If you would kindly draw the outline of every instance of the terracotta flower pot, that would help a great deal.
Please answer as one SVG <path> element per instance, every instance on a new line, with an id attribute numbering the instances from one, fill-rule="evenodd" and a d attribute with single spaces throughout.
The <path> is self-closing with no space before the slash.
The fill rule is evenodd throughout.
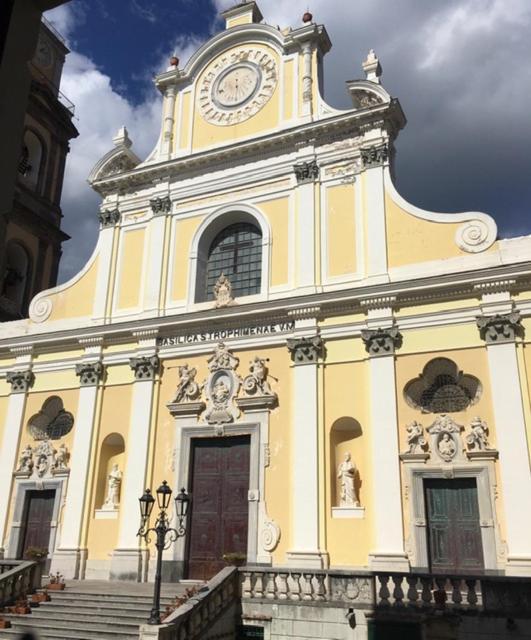
<path id="1" fill-rule="evenodd" d="M 50 584 L 46 585 L 46 589 L 51 590 L 64 590 L 65 588 L 65 583 L 48 583 Z"/>
<path id="2" fill-rule="evenodd" d="M 0 619 L 0 629 L 6 629 L 11 628 L 11 622 L 8 620 Z"/>

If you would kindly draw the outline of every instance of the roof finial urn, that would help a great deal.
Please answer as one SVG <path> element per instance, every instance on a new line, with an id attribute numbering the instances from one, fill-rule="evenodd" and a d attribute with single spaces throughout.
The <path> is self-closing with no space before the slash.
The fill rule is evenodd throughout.
<path id="1" fill-rule="evenodd" d="M 379 60 L 375 53 L 374 49 L 370 49 L 366 59 L 362 64 L 363 69 L 366 74 L 366 79 L 370 81 L 375 83 L 380 84 L 380 79 L 379 79 L 382 74 L 382 68 L 380 64 Z"/>
<path id="2" fill-rule="evenodd" d="M 178 67 L 179 63 L 179 59 L 176 55 L 172 55 L 170 59 L 170 66 L 174 67 Z"/>
<path id="3" fill-rule="evenodd" d="M 303 13 L 302 19 L 303 23 L 307 24 L 312 22 L 313 18 L 313 16 L 311 12 L 310 12 L 308 8 L 304 14 Z"/>

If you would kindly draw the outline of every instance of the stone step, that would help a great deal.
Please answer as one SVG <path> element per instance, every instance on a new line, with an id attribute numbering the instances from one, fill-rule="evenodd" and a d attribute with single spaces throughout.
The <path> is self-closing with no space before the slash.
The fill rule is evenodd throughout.
<path id="1" fill-rule="evenodd" d="M 126 605 L 131 604 L 137 606 L 141 606 L 150 607 L 152 602 L 152 597 L 130 597 L 119 594 L 113 595 L 109 594 L 77 593 L 69 591 L 63 591 L 59 596 L 57 592 L 49 594 L 53 602 L 92 602 L 96 601 L 100 602 L 111 603 L 117 605 Z M 161 596 L 161 602 L 164 606 L 174 601 L 175 597 L 181 594 L 175 594 L 175 596 Z"/>
<path id="2" fill-rule="evenodd" d="M 4 617 L 10 619 L 12 625 L 17 627 L 45 629 L 62 630 L 67 631 L 74 628 L 78 628 L 83 631 L 89 631 L 93 634 L 112 633 L 117 633 L 138 634 L 138 624 L 134 623 L 125 623 L 119 620 L 104 623 L 95 618 L 90 625 L 85 624 L 81 621 L 76 622 L 60 619 L 40 618 L 32 614 L 26 615 L 9 614 Z"/>
<path id="3" fill-rule="evenodd" d="M 100 612 L 122 612 L 127 615 L 136 613 L 142 616 L 146 615 L 151 609 L 151 605 L 149 605 L 122 604 L 118 607 L 111 602 L 106 603 L 97 601 L 78 602 L 73 600 L 68 601 L 40 603 L 40 606 L 35 608 L 35 611 L 50 608 L 56 609 L 59 611 L 67 612 L 76 611 L 90 613 L 92 610 L 96 615 Z M 161 610 L 164 610 L 166 605 L 162 604 Z"/>
<path id="4" fill-rule="evenodd" d="M 111 607 L 105 608 L 99 607 L 97 604 L 92 607 L 81 608 L 77 607 L 64 607 L 51 605 L 51 603 L 43 604 L 38 608 L 32 608 L 32 614 L 33 618 L 37 617 L 52 618 L 58 617 L 62 619 L 84 620 L 105 619 L 107 618 L 139 621 L 139 623 L 144 623 L 149 616 L 150 610 L 117 610 Z"/>
<path id="5" fill-rule="evenodd" d="M 8 630 L 0 630 L 0 638 L 2 638 L 4 633 L 11 633 L 20 634 L 30 631 L 36 631 L 39 638 L 57 638 L 72 639 L 87 638 L 91 640 L 118 640 L 134 638 L 138 640 L 139 634 L 139 629 L 138 625 L 130 626 L 119 626 L 111 627 L 92 624 L 88 625 L 79 623 L 75 624 L 70 623 L 65 626 L 61 626 L 57 620 L 54 624 L 44 624 L 30 621 L 31 615 L 26 616 L 20 616 L 15 620 L 11 618 L 12 629 Z"/>
<path id="6" fill-rule="evenodd" d="M 116 626 L 125 628 L 128 627 L 130 632 L 137 630 L 139 625 L 145 623 L 146 619 L 141 617 L 129 618 L 125 618 L 119 615 L 113 616 L 107 616 L 81 615 L 77 616 L 73 614 L 66 616 L 62 614 L 57 614 L 49 616 L 33 610 L 31 614 L 23 616 L 15 614 L 2 614 L 3 617 L 11 621 L 12 625 L 16 622 L 21 624 L 26 625 L 26 621 L 31 626 L 42 628 L 50 626 L 56 628 L 70 628 L 71 624 L 90 622 L 90 629 L 98 631 L 100 626 L 105 630 L 109 625 L 112 629 Z"/>

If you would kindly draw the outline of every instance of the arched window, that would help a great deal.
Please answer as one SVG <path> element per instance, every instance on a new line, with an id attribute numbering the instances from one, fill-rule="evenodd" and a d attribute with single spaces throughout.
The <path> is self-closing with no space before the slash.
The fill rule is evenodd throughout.
<path id="1" fill-rule="evenodd" d="M 6 250 L 6 258 L 2 295 L 9 299 L 13 304 L 17 311 L 22 311 L 28 289 L 30 277 L 30 259 L 28 253 L 22 245 L 14 241 L 8 243 Z"/>
<path id="2" fill-rule="evenodd" d="M 483 389 L 480 382 L 475 376 L 461 372 L 456 363 L 446 358 L 435 358 L 426 364 L 421 374 L 406 385 L 404 389 L 404 396 L 409 405 L 426 413 L 450 413 L 463 411 L 471 405 L 476 403 L 481 395 Z"/>
<path id="3" fill-rule="evenodd" d="M 32 188 L 36 189 L 38 185 L 44 151 L 42 142 L 36 134 L 31 130 L 27 129 L 24 134 L 23 142 L 18 170 L 23 183 Z"/>
<path id="4" fill-rule="evenodd" d="M 230 225 L 221 230 L 215 237 L 208 250 L 203 295 L 197 298 L 210 301 L 214 299 L 214 285 L 222 273 L 230 280 L 232 287 L 232 294 L 234 298 L 260 293 L 261 287 L 262 263 L 262 234 L 260 229 L 254 224 L 247 222 L 239 222 Z"/>
<path id="5" fill-rule="evenodd" d="M 74 423 L 74 418 L 72 414 L 64 409 L 63 400 L 57 396 L 50 396 L 44 402 L 39 412 L 33 415 L 28 422 L 28 431 L 35 440 L 41 440 L 50 439 L 55 440 L 61 438 L 70 432 Z"/>

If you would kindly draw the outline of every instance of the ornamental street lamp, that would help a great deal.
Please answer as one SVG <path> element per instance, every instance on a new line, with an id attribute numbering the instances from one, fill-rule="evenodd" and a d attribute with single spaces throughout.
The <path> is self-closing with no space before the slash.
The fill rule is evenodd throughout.
<path id="1" fill-rule="evenodd" d="M 175 512 L 177 519 L 177 528 L 171 528 L 167 510 L 171 501 L 172 490 L 164 480 L 156 492 L 159 513 L 154 527 L 149 527 L 149 521 L 155 501 L 150 489 L 146 489 L 139 501 L 141 517 L 141 525 L 137 535 L 142 538 L 149 544 L 151 540 L 150 534 L 155 534 L 155 544 L 157 551 L 157 558 L 152 609 L 147 623 L 157 625 L 161 623 L 160 614 L 160 602 L 162 555 L 163 551 L 179 538 L 185 536 L 185 522 L 191 499 L 183 487 L 175 499 Z"/>

